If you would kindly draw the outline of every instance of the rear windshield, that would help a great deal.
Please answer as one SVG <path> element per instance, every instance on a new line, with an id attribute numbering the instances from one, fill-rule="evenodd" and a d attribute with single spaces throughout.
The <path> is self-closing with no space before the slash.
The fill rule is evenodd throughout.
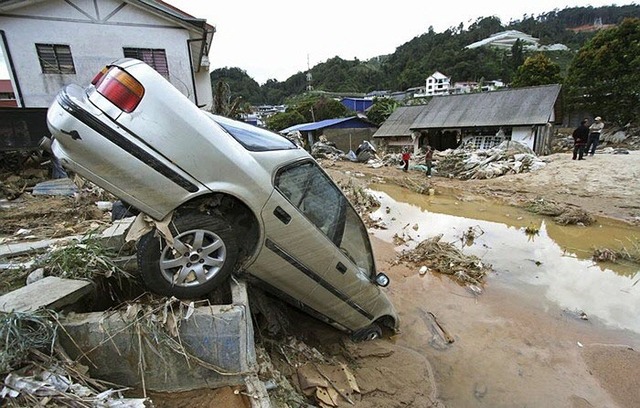
<path id="1" fill-rule="evenodd" d="M 262 151 L 279 150 L 294 149 L 298 147 L 294 143 L 283 136 L 265 129 L 263 129 L 253 125 L 216 115 L 211 115 L 212 119 L 227 131 L 233 137 L 248 150 L 253 151 Z"/>

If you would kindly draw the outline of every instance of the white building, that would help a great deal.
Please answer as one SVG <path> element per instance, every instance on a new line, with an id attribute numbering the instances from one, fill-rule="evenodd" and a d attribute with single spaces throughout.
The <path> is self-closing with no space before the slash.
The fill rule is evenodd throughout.
<path id="1" fill-rule="evenodd" d="M 425 94 L 426 96 L 445 95 L 449 95 L 450 82 L 450 78 L 443 74 L 437 71 L 430 76 L 426 79 L 426 85 Z"/>
<path id="2" fill-rule="evenodd" d="M 134 57 L 145 61 L 163 75 L 178 89 L 198 106 L 211 106 L 212 96 L 208 55 L 215 28 L 202 19 L 191 16 L 161 1 L 147 0 L 116 0 L 82 1 L 48 0 L 1 0 L 0 5 L 0 33 L 2 50 L 19 107 L 47 107 L 61 88 L 68 84 L 75 83 L 86 86 L 106 64 L 123 57 Z"/>
<path id="3" fill-rule="evenodd" d="M 470 49 L 486 46 L 507 50 L 511 50 L 518 39 L 522 44 L 523 48 L 532 51 L 566 51 L 570 49 L 563 44 L 539 45 L 539 39 L 525 33 L 515 30 L 508 30 L 503 32 L 495 33 L 489 37 L 466 46 L 465 48 Z"/>
<path id="4" fill-rule="evenodd" d="M 527 49 L 538 49 L 539 39 L 532 36 L 516 30 L 508 30 L 502 32 L 496 33 L 485 39 L 478 41 L 467 46 L 464 48 L 472 49 L 484 46 L 489 46 L 504 49 L 511 49 L 518 39 L 523 44 L 523 48 Z"/>

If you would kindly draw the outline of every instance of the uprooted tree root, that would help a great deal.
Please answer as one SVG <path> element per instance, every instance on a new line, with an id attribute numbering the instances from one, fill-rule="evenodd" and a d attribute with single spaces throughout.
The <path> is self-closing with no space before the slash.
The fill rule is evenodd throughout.
<path id="1" fill-rule="evenodd" d="M 530 212 L 542 215 L 553 217 L 554 222 L 560 225 L 575 225 L 579 224 L 586 225 L 591 225 L 596 221 L 592 216 L 582 209 L 568 206 L 566 205 L 557 203 L 551 200 L 541 199 L 535 199 L 527 202 L 524 207 Z"/>
<path id="2" fill-rule="evenodd" d="M 472 255 L 465 255 L 457 248 L 453 244 L 441 241 L 442 233 L 421 242 L 413 249 L 403 251 L 399 256 L 399 261 L 410 262 L 419 265 L 425 265 L 437 272 L 453 276 L 457 279 L 465 283 L 476 285 L 480 285 L 486 275 L 491 269 L 491 265 L 483 263 L 480 258 Z"/>

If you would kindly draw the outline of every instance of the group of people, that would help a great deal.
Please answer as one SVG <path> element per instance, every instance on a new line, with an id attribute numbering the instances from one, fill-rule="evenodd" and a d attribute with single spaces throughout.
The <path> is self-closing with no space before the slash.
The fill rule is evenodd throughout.
<path id="1" fill-rule="evenodd" d="M 425 148 L 425 164 L 427 169 L 426 174 L 427 177 L 431 177 L 431 173 L 433 162 L 433 155 L 434 151 L 431 146 L 427 145 Z M 402 152 L 403 172 L 407 172 L 409 167 L 409 163 L 411 156 L 409 148 L 405 147 Z"/>
<path id="2" fill-rule="evenodd" d="M 572 160 L 584 160 L 584 155 L 594 156 L 595 151 L 600 141 L 600 138 L 604 125 L 602 118 L 598 116 L 590 126 L 587 118 L 583 119 L 580 125 L 573 132 L 574 146 Z"/>

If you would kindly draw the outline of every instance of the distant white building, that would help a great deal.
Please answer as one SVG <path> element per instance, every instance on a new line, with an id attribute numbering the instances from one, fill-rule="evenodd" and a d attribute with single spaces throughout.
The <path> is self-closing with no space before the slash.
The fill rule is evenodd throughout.
<path id="1" fill-rule="evenodd" d="M 461 94 L 465 94 L 477 92 L 488 92 L 497 90 L 505 87 L 506 86 L 503 81 L 497 80 L 489 80 L 487 81 L 478 82 L 474 81 L 466 81 L 456 82 L 450 87 L 449 94 L 456 95 Z"/>
<path id="2" fill-rule="evenodd" d="M 538 49 L 539 39 L 532 36 L 516 30 L 508 30 L 493 34 L 489 37 L 466 46 L 467 49 L 472 49 L 487 46 L 504 49 L 511 49 L 518 39 L 522 43 L 524 48 Z"/>
<path id="3" fill-rule="evenodd" d="M 539 39 L 525 33 L 515 30 L 508 30 L 502 32 L 496 33 L 487 38 L 468 45 L 464 48 L 471 49 L 487 46 L 502 49 L 510 50 L 518 40 L 522 43 L 524 49 L 535 51 L 565 51 L 570 49 L 566 46 L 562 44 L 543 45 L 543 46 L 539 45 Z"/>
<path id="4" fill-rule="evenodd" d="M 477 91 L 479 85 L 478 82 L 470 81 L 464 81 L 460 82 L 455 82 L 451 88 L 450 94 L 463 94 L 475 92 Z"/>
<path id="5" fill-rule="evenodd" d="M 450 82 L 450 77 L 449 77 L 437 71 L 430 75 L 426 80 L 425 96 L 448 95 L 449 94 Z"/>

